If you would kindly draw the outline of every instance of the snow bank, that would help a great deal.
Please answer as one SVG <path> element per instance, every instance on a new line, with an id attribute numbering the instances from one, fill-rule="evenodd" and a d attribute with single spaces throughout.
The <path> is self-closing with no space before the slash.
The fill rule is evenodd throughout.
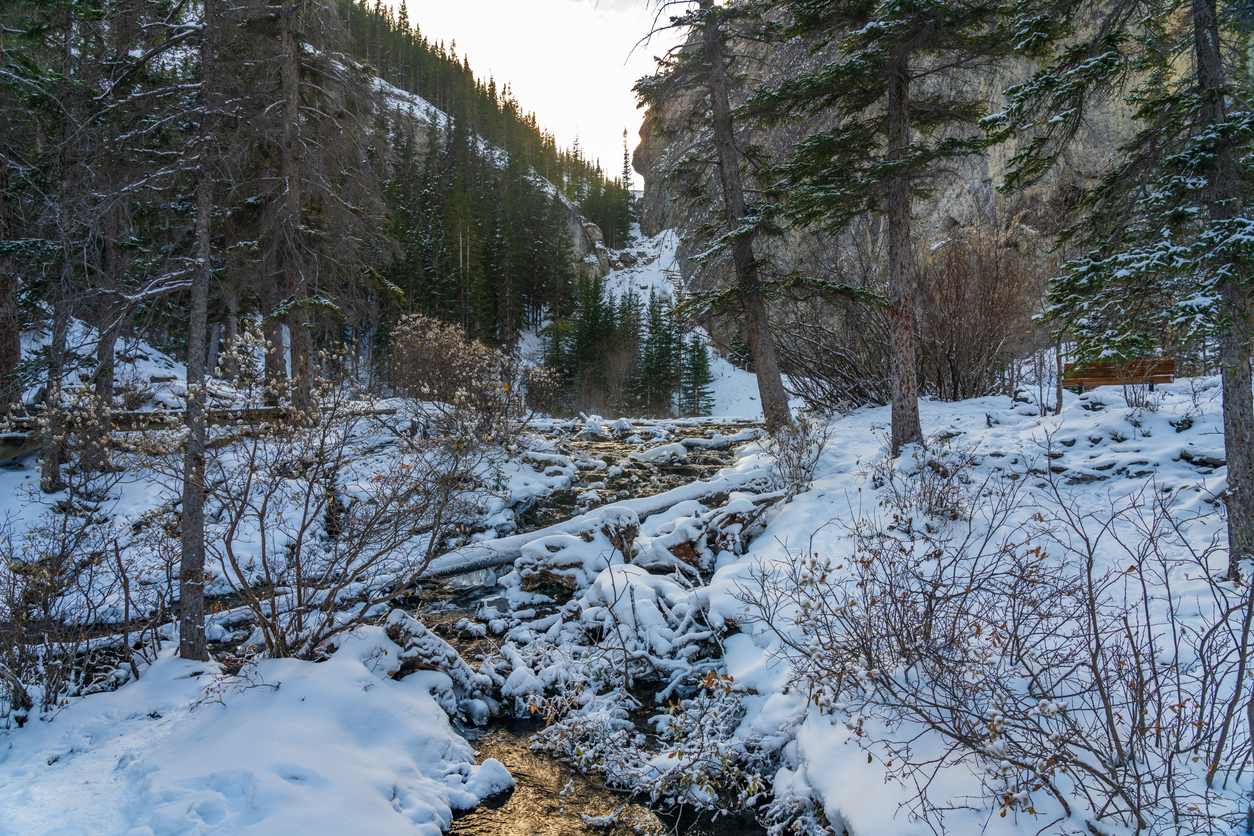
<path id="1" fill-rule="evenodd" d="M 10 736 L 0 752 L 0 834 L 125 834 L 129 836 L 302 833 L 307 835 L 358 833 L 436 836 L 450 825 L 453 810 L 470 808 L 514 784 L 506 769 L 494 759 L 476 767 L 472 748 L 452 730 L 446 715 L 429 693 L 428 676 L 392 681 L 386 675 L 399 649 L 377 628 L 367 628 L 351 639 L 325 664 L 280 659 L 264 662 L 247 678 L 236 683 L 216 678 L 212 667 L 167 657 L 148 669 L 139 681 L 119 691 L 74 702 L 51 723 L 38 723 Z"/>

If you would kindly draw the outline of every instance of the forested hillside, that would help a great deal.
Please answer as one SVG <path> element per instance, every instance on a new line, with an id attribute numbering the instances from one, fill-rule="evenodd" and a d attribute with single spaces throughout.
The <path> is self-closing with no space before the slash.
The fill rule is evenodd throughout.
<path id="1" fill-rule="evenodd" d="M 474 337 L 508 347 L 522 329 L 570 309 L 577 277 L 569 230 L 580 212 L 603 230 L 608 245 L 624 244 L 630 220 L 627 189 L 575 149 L 561 149 L 502 85 L 478 77 L 452 47 L 428 42 L 403 12 L 349 1 L 218 4 L 22 1 L 0 11 L 0 259 L 0 373 L 7 400 L 40 380 L 51 397 L 67 373 L 80 368 L 106 404 L 113 397 L 113 357 L 119 335 L 141 333 L 178 355 L 192 349 L 191 334 L 223 335 L 201 351 L 227 353 L 245 327 L 255 323 L 266 332 L 268 380 L 292 379 L 299 399 L 319 348 L 350 345 L 349 363 L 377 372 L 389 324 L 405 312 L 421 312 L 460 324 Z M 68 345 L 65 337 L 72 317 L 101 325 L 94 345 Z M 45 348 L 20 356 L 18 325 L 48 329 Z M 197 277 L 204 284 L 204 313 L 197 314 Z"/>

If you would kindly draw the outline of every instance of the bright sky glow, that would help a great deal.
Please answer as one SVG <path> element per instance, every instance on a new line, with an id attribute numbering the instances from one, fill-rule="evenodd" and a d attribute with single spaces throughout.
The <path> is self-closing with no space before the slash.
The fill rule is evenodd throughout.
<path id="1" fill-rule="evenodd" d="M 665 51 L 675 40 L 671 32 L 663 33 L 647 45 L 635 46 L 650 30 L 654 17 L 653 5 L 645 0 L 432 0 L 407 0 L 410 19 L 430 41 L 456 42 L 456 55 L 467 57 L 477 76 L 493 75 L 499 87 L 508 82 L 524 112 L 534 112 L 540 125 L 554 134 L 560 147 L 571 148 L 577 136 L 586 158 L 599 161 L 610 178 L 622 172 L 624 129 L 628 130 L 628 148 L 634 152 L 644 111 L 638 109 L 631 89 L 638 78 L 654 71 L 653 55 Z M 633 173 L 633 188 L 641 188 L 639 175 Z"/>

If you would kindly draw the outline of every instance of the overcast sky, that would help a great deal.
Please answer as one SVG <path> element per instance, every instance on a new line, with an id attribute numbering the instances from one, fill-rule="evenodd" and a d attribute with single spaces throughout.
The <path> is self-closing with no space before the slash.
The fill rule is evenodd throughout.
<path id="1" fill-rule="evenodd" d="M 653 71 L 652 55 L 665 50 L 673 40 L 655 37 L 651 45 L 636 47 L 637 42 L 649 32 L 654 14 L 647 0 L 407 0 L 410 18 L 431 41 L 456 42 L 457 56 L 466 56 L 478 77 L 494 76 L 499 87 L 507 81 L 524 111 L 534 112 L 540 124 L 555 134 L 559 145 L 569 149 L 577 135 L 587 158 L 598 159 L 610 177 L 622 172 L 623 128 L 628 130 L 628 147 L 634 151 L 644 111 L 637 109 L 632 87 L 638 78 Z M 638 174 L 632 187 L 641 188 Z"/>

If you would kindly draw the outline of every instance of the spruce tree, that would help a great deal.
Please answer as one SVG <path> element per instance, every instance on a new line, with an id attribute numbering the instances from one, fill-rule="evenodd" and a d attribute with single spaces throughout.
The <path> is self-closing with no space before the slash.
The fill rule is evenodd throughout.
<path id="1" fill-rule="evenodd" d="M 1082 217 L 1067 233 L 1089 252 L 1070 263 L 1051 289 L 1049 314 L 1061 331 L 1078 339 L 1080 359 L 1141 357 L 1161 350 L 1166 333 L 1174 341 L 1219 339 L 1227 472 L 1228 577 L 1239 580 L 1242 561 L 1254 558 L 1254 393 L 1251 388 L 1250 284 L 1254 269 L 1254 226 L 1246 209 L 1254 191 L 1254 114 L 1226 69 L 1246 62 L 1246 37 L 1227 38 L 1229 28 L 1239 35 L 1246 29 L 1240 20 L 1223 20 L 1216 0 L 1166 0 L 1147 15 L 1139 2 L 1118 0 L 1103 7 L 1094 36 L 1067 47 L 1028 81 L 1011 89 L 1009 107 L 988 124 L 1000 135 L 1022 130 L 1026 138 L 1007 184 L 1012 187 L 1031 182 L 1047 170 L 1084 121 L 1091 100 L 1126 83 L 1140 130 L 1122 150 L 1122 159 L 1081 202 Z"/>
<path id="2" fill-rule="evenodd" d="M 860 0 L 784 0 L 795 21 L 787 33 L 837 48 L 837 58 L 754 96 L 748 105 L 754 112 L 771 118 L 834 112 L 837 126 L 802 139 L 778 171 L 790 218 L 799 223 L 820 223 L 835 233 L 867 213 L 882 213 L 887 220 L 892 396 L 891 454 L 897 455 L 902 445 L 922 441 L 918 410 L 917 329 L 914 312 L 914 247 L 910 221 L 912 200 L 927 197 L 929 176 L 949 160 L 979 152 L 985 147 L 985 135 L 974 128 L 984 114 L 982 101 L 961 74 L 984 70 L 1009 54 L 1012 45 L 1024 42 L 1024 30 L 1040 23 L 1014 19 L 1015 8 L 1003 0 L 895 0 L 873 4 Z"/>
<path id="3" fill-rule="evenodd" d="M 713 380 L 708 350 L 703 339 L 696 334 L 692 334 L 683 348 L 683 368 L 681 380 L 681 413 L 685 415 L 708 415 L 714 406 L 710 386 Z"/>
<path id="4" fill-rule="evenodd" d="M 670 414 L 674 393 L 680 378 L 682 359 L 682 343 L 675 324 L 670 315 L 670 306 L 668 300 L 651 290 L 645 314 L 643 343 L 641 351 L 639 385 L 641 402 L 651 414 Z"/>
<path id="5" fill-rule="evenodd" d="M 691 183 L 699 183 L 710 168 L 716 170 L 719 186 L 719 220 L 711 229 L 711 251 L 730 256 L 736 280 L 731 297 L 742 307 L 768 432 L 775 432 L 787 424 L 791 416 L 773 340 L 760 266 L 754 251 L 754 238 L 764 229 L 764 215 L 754 206 L 742 169 L 748 147 L 739 134 L 731 104 L 735 58 L 728 46 L 733 34 L 749 32 L 752 36 L 771 29 L 758 15 L 758 3 L 737 2 L 720 5 L 711 0 L 698 0 L 694 5 L 658 1 L 658 7 L 688 6 L 686 14 L 672 18 L 672 25 L 689 33 L 689 41 L 668 55 L 655 76 L 641 80 L 635 89 L 642 102 L 654 105 L 677 98 L 691 104 L 680 118 L 701 126 L 701 134 L 710 138 L 698 152 L 683 155 L 692 164 L 684 167 Z"/>

